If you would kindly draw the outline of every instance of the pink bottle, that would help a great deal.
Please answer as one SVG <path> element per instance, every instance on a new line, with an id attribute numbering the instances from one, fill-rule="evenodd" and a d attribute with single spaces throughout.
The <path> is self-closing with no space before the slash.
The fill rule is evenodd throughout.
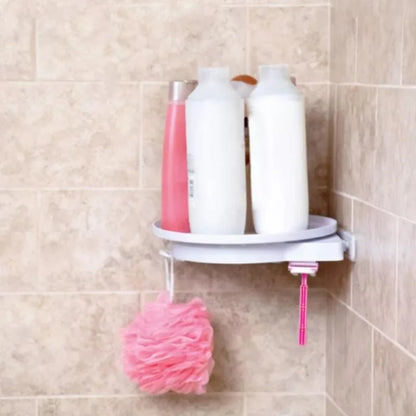
<path id="1" fill-rule="evenodd" d="M 163 152 L 161 225 L 163 229 L 180 232 L 190 232 L 188 209 L 187 168 L 186 135 L 185 112 L 185 100 L 197 85 L 197 81 L 171 81 L 169 85 L 169 102 L 166 119 Z"/>

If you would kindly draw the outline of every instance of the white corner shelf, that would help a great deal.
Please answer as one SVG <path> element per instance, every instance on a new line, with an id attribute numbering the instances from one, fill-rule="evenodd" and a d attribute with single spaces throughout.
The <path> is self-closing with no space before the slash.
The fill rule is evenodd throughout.
<path id="1" fill-rule="evenodd" d="M 340 261 L 344 259 L 344 252 L 353 261 L 355 254 L 355 242 L 353 237 L 349 232 L 341 231 L 337 232 L 337 221 L 331 218 L 311 215 L 309 219 L 309 225 L 308 229 L 294 233 L 286 234 L 275 234 L 211 235 L 175 232 L 162 229 L 159 221 L 153 224 L 153 231 L 156 236 L 170 243 L 169 252 L 175 260 L 202 263 L 227 264 L 250 264 L 288 262 L 307 262 Z"/>

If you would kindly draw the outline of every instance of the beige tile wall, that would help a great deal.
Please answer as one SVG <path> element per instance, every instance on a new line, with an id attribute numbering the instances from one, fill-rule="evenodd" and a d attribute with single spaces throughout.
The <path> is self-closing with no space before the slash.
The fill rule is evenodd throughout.
<path id="1" fill-rule="evenodd" d="M 312 211 L 327 213 L 329 140 L 329 6 L 325 0 L 91 0 L 0 0 L 0 416 L 117 416 L 127 415 L 252 416 L 267 414 L 299 416 L 323 416 L 325 405 L 326 294 L 312 281 L 309 346 L 297 347 L 297 281 L 289 276 L 284 265 L 232 266 L 177 264 L 178 300 L 199 294 L 208 304 L 216 331 L 215 348 L 216 367 L 206 397 L 145 397 L 121 373 L 119 331 L 162 286 L 162 265 L 157 253 L 162 244 L 151 235 L 151 223 L 159 216 L 161 147 L 169 78 L 195 78 L 197 65 L 229 65 L 233 74 L 256 71 L 258 63 L 290 62 L 306 99 Z M 406 77 L 414 76 L 410 61 Z M 415 340 L 405 339 L 412 346 Z"/>
<path id="2" fill-rule="evenodd" d="M 357 238 L 358 259 L 354 265 L 345 264 L 326 268 L 326 277 L 331 297 L 328 315 L 327 370 L 328 416 L 405 416 L 415 414 L 416 402 L 416 329 L 413 318 L 416 313 L 416 274 L 413 264 L 416 247 L 416 176 L 414 172 L 416 157 L 416 48 L 414 40 L 416 33 L 416 4 L 414 0 L 401 0 L 392 2 L 387 0 L 333 0 L 331 10 L 331 77 L 330 146 L 332 157 L 330 204 L 329 211 L 347 229 L 352 229 Z"/>

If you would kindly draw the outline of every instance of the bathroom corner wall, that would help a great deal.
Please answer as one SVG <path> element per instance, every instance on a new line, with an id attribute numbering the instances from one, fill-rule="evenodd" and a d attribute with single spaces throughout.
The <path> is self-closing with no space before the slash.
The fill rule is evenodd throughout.
<path id="1" fill-rule="evenodd" d="M 243 1 L 233 0 L 87 0 L 0 0 L 0 416 L 112 416 L 116 415 L 253 416 L 267 414 L 301 416 L 320 416 L 324 413 L 325 374 L 326 296 L 317 284 L 311 290 L 308 347 L 297 347 L 297 283 L 281 265 L 241 266 L 176 265 L 178 300 L 199 294 L 209 306 L 215 329 L 215 368 L 207 395 L 199 397 L 149 397 L 140 394 L 121 372 L 119 331 L 162 286 L 162 265 L 157 253 L 162 244 L 151 234 L 151 223 L 159 217 L 160 193 L 160 159 L 168 79 L 194 78 L 198 65 L 230 65 L 233 75 L 247 72 L 255 74 L 258 63 L 289 62 L 307 101 L 308 140 L 312 211 L 327 212 L 328 120 L 329 94 L 328 73 L 329 7 L 326 1 L 296 0 Z"/>
<path id="2" fill-rule="evenodd" d="M 331 9 L 331 99 L 332 167 L 330 201 L 330 213 L 336 217 L 345 229 L 352 230 L 357 237 L 357 262 L 353 265 L 346 263 L 327 268 L 327 281 L 331 296 L 328 314 L 327 370 L 328 416 L 402 416 L 414 414 L 416 407 L 416 328 L 413 321 L 416 311 L 416 276 L 413 265 L 416 246 L 416 177 L 414 170 L 416 155 L 416 70 L 415 62 L 416 4 L 413 0 L 371 0 L 367 1 L 345 0 L 334 0 Z"/>

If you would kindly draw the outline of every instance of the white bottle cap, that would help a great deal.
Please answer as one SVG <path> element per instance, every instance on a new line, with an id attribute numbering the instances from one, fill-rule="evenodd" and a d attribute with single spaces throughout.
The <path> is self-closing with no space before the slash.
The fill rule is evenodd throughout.
<path id="1" fill-rule="evenodd" d="M 206 67 L 204 68 L 199 68 L 198 73 L 198 81 L 201 82 L 212 80 L 219 81 L 229 81 L 230 77 L 230 71 L 228 67 Z"/>
<path id="2" fill-rule="evenodd" d="M 274 65 L 263 65 L 259 66 L 259 70 L 260 78 L 261 80 L 270 79 L 281 78 L 285 78 L 289 79 L 289 65 L 285 64 L 278 64 Z"/>

